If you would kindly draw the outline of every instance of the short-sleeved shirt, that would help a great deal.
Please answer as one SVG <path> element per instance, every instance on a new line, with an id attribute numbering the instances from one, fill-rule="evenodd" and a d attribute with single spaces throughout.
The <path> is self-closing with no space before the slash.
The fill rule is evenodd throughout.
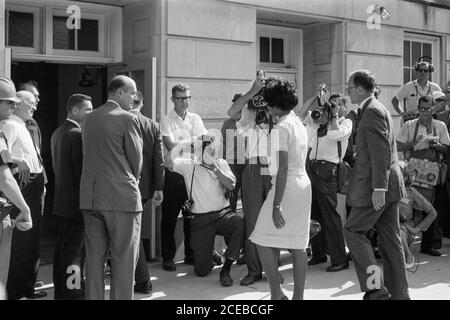
<path id="1" fill-rule="evenodd" d="M 431 133 L 427 133 L 426 127 L 420 123 L 419 124 L 416 140 L 417 142 L 428 136 L 434 136 L 434 132 L 439 138 L 441 144 L 450 145 L 450 140 L 446 125 L 441 121 L 433 119 L 432 122 L 432 129 Z M 404 143 L 409 143 L 413 142 L 415 129 L 419 119 L 415 119 L 406 122 L 403 124 L 397 137 L 397 141 Z"/>
<path id="2" fill-rule="evenodd" d="M 308 132 L 308 146 L 311 150 L 309 157 L 310 160 L 323 160 L 337 164 L 344 158 L 348 144 L 348 140 L 352 132 L 353 125 L 351 120 L 343 118 L 338 119 L 340 130 L 330 130 L 332 124 L 328 124 L 328 130 L 326 135 L 322 137 L 318 137 L 317 130 L 320 126 L 311 119 L 311 113 L 309 113 L 305 120 L 305 124 Z M 339 158 L 338 147 L 337 141 L 341 141 L 341 158 Z"/>
<path id="3" fill-rule="evenodd" d="M 436 83 L 428 81 L 424 88 L 423 88 L 418 84 L 417 80 L 413 80 L 403 85 L 400 89 L 396 96 L 397 100 L 402 104 L 406 98 L 406 103 L 405 112 L 410 113 L 416 113 L 418 108 L 418 102 L 421 97 L 429 95 L 436 91 L 441 91 L 441 88 Z"/>
<path id="4" fill-rule="evenodd" d="M 229 205 L 229 201 L 225 197 L 225 190 L 219 181 L 215 173 L 211 170 L 204 167 L 194 160 L 182 158 L 176 158 L 173 163 L 173 167 L 174 171 L 182 175 L 184 179 L 188 196 L 190 195 L 191 189 L 191 183 L 194 166 L 195 166 L 194 178 L 192 184 L 192 198 L 194 201 L 194 205 L 191 212 L 195 214 L 221 210 Z M 216 162 L 220 169 L 228 175 L 234 176 L 227 162 L 223 159 L 217 159 Z"/>
<path id="5" fill-rule="evenodd" d="M 256 124 L 256 118 L 257 112 L 254 110 L 250 110 L 246 105 L 242 110 L 241 114 L 241 118 L 239 122 L 240 125 L 243 129 L 243 133 L 247 140 L 247 147 L 246 156 L 247 158 L 262 157 L 266 157 L 270 156 L 270 128 L 269 124 Z"/>
<path id="6" fill-rule="evenodd" d="M 419 227 L 422 231 L 426 231 L 433 222 L 435 218 L 430 214 L 435 210 L 432 204 L 424 197 L 413 187 L 406 187 L 407 196 L 400 201 L 399 208 L 399 214 L 405 219 L 405 223 L 411 226 L 415 227 Z M 414 214 L 413 210 L 418 210 L 423 212 L 426 214 L 424 218 L 419 220 L 414 220 Z"/>
<path id="7" fill-rule="evenodd" d="M 202 135 L 207 134 L 207 131 L 200 116 L 194 113 L 188 112 L 187 111 L 184 121 L 173 109 L 165 116 L 160 119 L 161 136 L 171 137 L 175 143 L 189 142 L 198 137 Z M 164 144 L 164 159 L 166 168 L 172 169 L 172 162 L 171 155 Z"/>

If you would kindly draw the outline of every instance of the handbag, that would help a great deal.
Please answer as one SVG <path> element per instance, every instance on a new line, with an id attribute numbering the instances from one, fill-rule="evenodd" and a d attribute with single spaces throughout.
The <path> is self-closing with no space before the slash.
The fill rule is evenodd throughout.
<path id="1" fill-rule="evenodd" d="M 319 222 L 315 220 L 311 219 L 310 220 L 310 227 L 309 238 L 310 240 L 316 236 L 321 230 L 321 226 Z"/>
<path id="2" fill-rule="evenodd" d="M 342 150 L 341 141 L 337 141 L 338 150 L 339 162 L 337 165 L 337 192 L 341 194 L 347 194 L 348 189 L 350 181 L 349 182 L 350 172 L 351 168 L 347 161 L 342 160 Z"/>

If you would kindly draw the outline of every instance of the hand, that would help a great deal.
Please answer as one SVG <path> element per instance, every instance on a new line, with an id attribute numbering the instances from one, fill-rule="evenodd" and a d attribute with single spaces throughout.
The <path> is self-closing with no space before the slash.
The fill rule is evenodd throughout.
<path id="1" fill-rule="evenodd" d="M 333 116 L 337 118 L 338 117 L 339 107 L 336 103 L 330 103 L 331 107 L 331 116 Z"/>
<path id="2" fill-rule="evenodd" d="M 265 83 L 264 78 L 262 74 L 260 73 L 257 78 L 256 78 L 250 91 L 254 95 L 259 92 L 263 87 L 264 89 Z"/>
<path id="3" fill-rule="evenodd" d="M 385 204 L 385 191 L 383 190 L 374 190 L 372 194 L 372 201 L 374 209 L 377 211 L 381 209 L 382 209 Z"/>
<path id="4" fill-rule="evenodd" d="M 274 224 L 274 226 L 278 229 L 280 229 L 284 227 L 285 225 L 285 221 L 282 214 L 282 210 L 281 207 L 277 208 L 274 207 L 273 210 L 272 216 Z"/>
<path id="5" fill-rule="evenodd" d="M 426 139 L 422 139 L 424 140 L 421 140 L 414 145 L 413 149 L 414 151 L 426 149 L 429 147 L 429 144 L 427 140 Z"/>
<path id="6" fill-rule="evenodd" d="M 412 227 L 408 229 L 415 235 L 421 235 L 422 231 L 422 230 L 416 227 Z"/>
<path id="7" fill-rule="evenodd" d="M 30 169 L 26 162 L 22 160 L 22 161 L 17 164 L 19 183 L 19 185 L 21 188 L 29 182 L 30 174 Z"/>
<path id="8" fill-rule="evenodd" d="M 13 219 L 12 226 L 14 227 L 12 228 L 17 227 L 17 229 L 21 231 L 25 231 L 29 230 L 33 227 L 32 220 L 30 213 L 28 212 L 21 211 L 14 221 Z"/>
<path id="9" fill-rule="evenodd" d="M 153 196 L 153 205 L 156 207 L 160 206 L 162 204 L 163 200 L 163 191 L 159 190 L 155 190 Z"/>

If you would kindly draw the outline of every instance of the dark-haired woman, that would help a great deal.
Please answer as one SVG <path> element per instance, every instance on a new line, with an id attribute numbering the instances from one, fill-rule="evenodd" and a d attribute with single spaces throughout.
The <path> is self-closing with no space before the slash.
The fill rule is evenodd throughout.
<path id="1" fill-rule="evenodd" d="M 264 92 L 265 98 L 269 105 L 269 110 L 274 117 L 279 119 L 277 124 L 272 131 L 271 141 L 275 154 L 270 158 L 277 161 L 271 163 L 272 187 L 262 207 L 254 230 L 250 238 L 257 246 L 259 255 L 270 284 L 271 300 L 287 299 L 280 286 L 278 272 L 278 260 L 280 249 L 290 249 L 293 256 L 293 266 L 294 288 L 293 299 L 298 300 L 303 299 L 307 262 L 306 249 L 309 239 L 309 231 L 311 200 L 311 190 L 310 181 L 305 170 L 307 151 L 307 136 L 306 129 L 293 111 L 298 102 L 297 94 L 292 83 L 280 80 L 275 80 L 268 84 Z"/>

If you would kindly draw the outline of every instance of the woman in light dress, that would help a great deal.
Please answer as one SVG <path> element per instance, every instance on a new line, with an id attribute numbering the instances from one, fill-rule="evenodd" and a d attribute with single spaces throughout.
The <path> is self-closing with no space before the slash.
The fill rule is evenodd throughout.
<path id="1" fill-rule="evenodd" d="M 264 91 L 264 96 L 269 106 L 269 110 L 275 118 L 279 119 L 271 134 L 271 141 L 273 152 L 271 159 L 278 161 L 270 166 L 276 168 L 272 176 L 272 187 L 262 207 L 254 230 L 249 239 L 257 245 L 259 257 L 269 281 L 272 300 L 287 299 L 279 283 L 278 264 L 280 249 L 290 249 L 293 257 L 293 269 L 294 287 L 293 300 L 303 300 L 307 263 L 306 250 L 309 240 L 311 197 L 310 181 L 305 170 L 307 151 L 307 131 L 293 110 L 298 102 L 295 86 L 290 82 L 277 79 L 268 83 Z"/>

